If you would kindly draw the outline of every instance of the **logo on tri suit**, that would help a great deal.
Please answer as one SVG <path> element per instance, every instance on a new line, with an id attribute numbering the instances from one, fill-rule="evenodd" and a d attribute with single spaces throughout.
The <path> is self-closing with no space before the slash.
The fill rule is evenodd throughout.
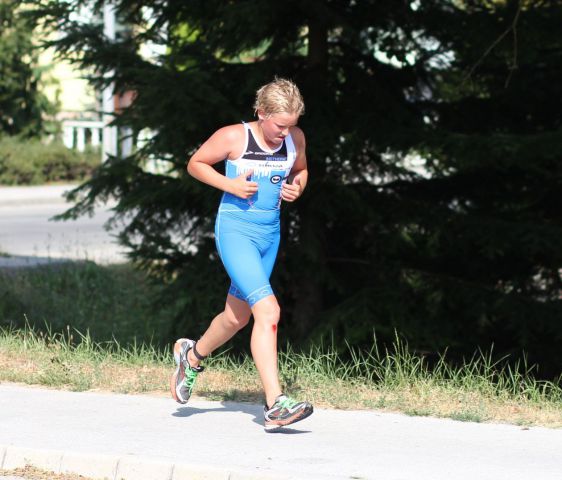
<path id="1" fill-rule="evenodd" d="M 282 179 L 283 178 L 279 175 L 273 175 L 270 179 L 271 183 L 275 184 L 279 183 Z"/>

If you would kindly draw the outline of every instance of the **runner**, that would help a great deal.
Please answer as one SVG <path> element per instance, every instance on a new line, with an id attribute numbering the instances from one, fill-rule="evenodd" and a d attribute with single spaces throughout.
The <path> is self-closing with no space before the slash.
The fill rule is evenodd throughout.
<path id="1" fill-rule="evenodd" d="M 252 314 L 254 319 L 250 349 L 265 392 L 264 425 L 266 431 L 273 431 L 312 415 L 313 407 L 310 403 L 293 400 L 282 392 L 278 376 L 277 327 L 280 317 L 280 308 L 269 281 L 278 250 L 280 237 L 280 201 L 293 202 L 301 196 L 306 186 L 308 174 L 306 161 L 304 133 L 296 125 L 304 110 L 304 104 L 297 86 L 289 80 L 277 78 L 257 91 L 254 106 L 258 121 L 226 126 L 215 132 L 188 161 L 188 171 L 193 177 L 224 192 L 219 207 L 215 225 L 215 234 L 217 249 L 231 281 L 224 310 L 215 317 L 202 337 L 197 342 L 183 337 L 174 344 L 174 356 L 177 367 L 171 379 L 172 398 L 181 403 L 186 403 L 191 395 L 197 376 L 204 368 L 200 364 L 209 354 L 229 340 L 248 323 Z M 226 161 L 225 175 L 218 173 L 212 166 L 222 160 Z"/>

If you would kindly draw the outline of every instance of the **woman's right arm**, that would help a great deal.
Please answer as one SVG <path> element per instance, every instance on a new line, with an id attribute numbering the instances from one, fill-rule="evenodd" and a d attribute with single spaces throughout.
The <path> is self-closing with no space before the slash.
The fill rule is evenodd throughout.
<path id="1" fill-rule="evenodd" d="M 194 154 L 187 163 L 187 170 L 189 174 L 198 180 L 221 190 L 232 194 L 241 198 L 248 198 L 257 192 L 257 183 L 253 182 L 247 181 L 247 177 L 251 175 L 252 171 L 245 172 L 238 177 L 231 179 L 221 174 L 214 169 L 213 165 L 232 156 L 237 157 L 237 154 L 243 146 L 245 139 L 242 125 L 231 125 L 217 130 Z"/>

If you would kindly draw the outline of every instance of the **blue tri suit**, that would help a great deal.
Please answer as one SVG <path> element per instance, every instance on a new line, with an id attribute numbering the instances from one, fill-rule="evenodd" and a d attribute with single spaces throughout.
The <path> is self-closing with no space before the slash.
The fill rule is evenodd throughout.
<path id="1" fill-rule="evenodd" d="M 258 183 L 258 191 L 248 199 L 243 199 L 225 192 L 222 197 L 219 207 L 215 225 L 215 238 L 218 252 L 232 283 L 228 293 L 248 303 L 251 307 L 259 300 L 273 294 L 269 279 L 275 262 L 280 240 L 280 221 L 281 187 L 288 177 L 296 158 L 296 149 L 290 133 L 283 141 L 279 148 L 273 152 L 263 149 L 257 142 L 249 125 L 244 123 L 246 136 L 245 147 L 241 156 L 233 160 L 227 159 L 225 175 L 229 178 L 235 178 L 247 171 L 253 170 L 250 180 Z"/>

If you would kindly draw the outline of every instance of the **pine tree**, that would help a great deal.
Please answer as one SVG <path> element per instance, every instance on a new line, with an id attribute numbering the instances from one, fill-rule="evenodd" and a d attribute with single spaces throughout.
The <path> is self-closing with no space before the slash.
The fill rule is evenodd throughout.
<path id="1" fill-rule="evenodd" d="M 297 342 L 332 334 L 339 344 L 370 345 L 374 329 L 380 341 L 390 341 L 397 329 L 416 349 L 432 352 L 448 347 L 460 356 L 496 343 L 496 353 L 528 352 L 531 360 L 547 366 L 559 365 L 562 248 L 560 126 L 562 75 L 560 25 L 562 5 L 555 1 L 379 1 L 311 0 L 276 2 L 251 1 L 116 1 L 117 11 L 131 30 L 113 43 L 103 38 L 101 25 L 75 22 L 70 14 L 84 2 L 41 1 L 36 15 L 65 32 L 53 45 L 82 66 L 96 69 L 100 86 L 112 71 L 117 90 L 135 90 L 137 100 L 116 122 L 157 132 L 152 141 L 132 158 L 110 160 L 75 195 L 82 199 L 69 215 L 86 212 L 98 198 L 117 197 L 117 215 L 127 220 L 122 238 L 141 267 L 166 280 L 179 311 L 174 333 L 205 328 L 211 315 L 222 307 L 227 281 L 214 248 L 212 229 L 219 193 L 187 177 L 184 163 L 197 146 L 220 126 L 250 118 L 254 90 L 277 75 L 294 79 L 302 88 L 308 109 L 300 124 L 307 135 L 311 180 L 305 195 L 293 205 L 283 206 L 284 241 L 272 283 L 282 299 L 284 334 Z M 169 167 L 167 174 L 153 174 L 143 168 L 148 157 L 163 159 Z M 158 58 L 143 58 L 140 45 L 150 42 L 167 47 Z M 99 14 L 103 2 L 89 2 Z"/>

